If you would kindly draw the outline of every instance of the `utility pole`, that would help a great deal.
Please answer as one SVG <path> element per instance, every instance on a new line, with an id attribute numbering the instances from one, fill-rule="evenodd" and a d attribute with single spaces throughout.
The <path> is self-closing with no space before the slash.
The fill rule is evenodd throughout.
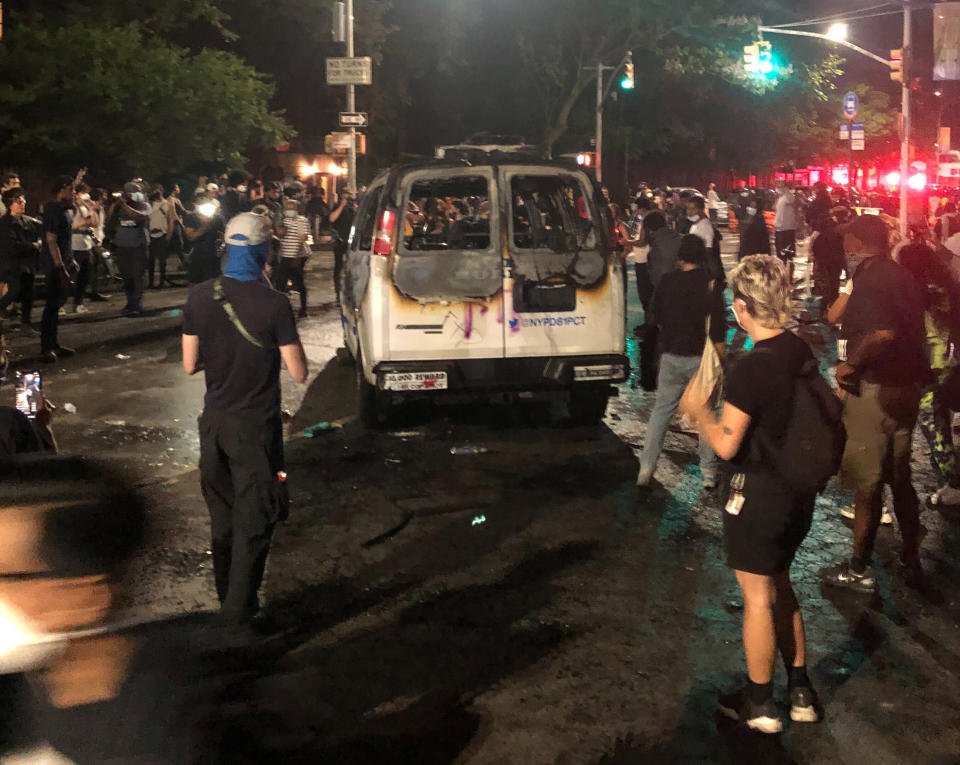
<path id="1" fill-rule="evenodd" d="M 348 190 L 350 194 L 357 195 L 357 138 L 356 127 L 349 127 L 350 140 L 348 166 Z M 354 43 L 354 0 L 346 0 L 346 57 L 352 60 L 355 56 Z M 355 85 L 351 84 L 347 86 L 347 112 L 356 113 Z"/>
<path id="2" fill-rule="evenodd" d="M 596 94 L 596 125 L 595 148 L 595 167 L 596 179 L 599 184 L 602 184 L 602 171 L 603 165 L 602 161 L 603 139 L 603 104 L 605 95 L 604 90 L 603 75 L 605 68 L 598 60 L 597 69 Z"/>
<path id="3" fill-rule="evenodd" d="M 913 70 L 912 41 L 912 9 L 910 0 L 905 0 L 904 7 L 903 46 L 902 60 L 903 64 L 902 85 L 902 126 L 900 176 L 900 214 L 899 219 L 901 235 L 906 237 L 908 232 L 908 211 L 910 167 L 911 117 L 910 88 Z"/>

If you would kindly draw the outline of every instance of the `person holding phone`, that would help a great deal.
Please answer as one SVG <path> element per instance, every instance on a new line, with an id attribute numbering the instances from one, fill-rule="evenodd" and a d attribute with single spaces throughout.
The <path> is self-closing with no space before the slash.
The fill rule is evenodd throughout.
<path id="1" fill-rule="evenodd" d="M 17 455 L 35 452 L 57 452 L 58 448 L 52 427 L 53 414 L 56 408 L 42 396 L 42 388 L 36 387 L 35 391 L 37 396 L 36 413 L 33 418 L 16 406 L 0 405 L 0 460 L 8 460 Z M 0 321 L 0 359 L 5 360 L 7 356 L 3 323 Z M 16 392 L 13 399 L 16 404 Z"/>

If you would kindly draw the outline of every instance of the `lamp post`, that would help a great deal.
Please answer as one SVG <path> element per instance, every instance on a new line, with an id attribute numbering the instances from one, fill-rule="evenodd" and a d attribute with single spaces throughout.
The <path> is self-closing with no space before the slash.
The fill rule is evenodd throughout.
<path id="1" fill-rule="evenodd" d="M 348 159 L 348 190 L 350 194 L 356 195 L 357 189 L 357 166 L 356 127 L 349 127 L 350 141 Z M 355 54 L 354 45 L 354 0 L 346 0 L 346 57 L 353 60 Z M 351 113 L 356 112 L 355 85 L 347 85 L 347 111 Z"/>

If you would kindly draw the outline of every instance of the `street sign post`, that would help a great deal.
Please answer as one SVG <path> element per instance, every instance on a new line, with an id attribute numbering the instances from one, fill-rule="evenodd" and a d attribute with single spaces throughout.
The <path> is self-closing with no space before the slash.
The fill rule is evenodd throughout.
<path id="1" fill-rule="evenodd" d="M 368 57 L 348 57 L 346 58 L 326 58 L 326 77 L 328 85 L 372 85 L 372 59 Z"/>
<path id="2" fill-rule="evenodd" d="M 342 127 L 367 127 L 369 122 L 367 113 L 351 112 L 341 112 L 339 115 L 339 125 Z"/>
<path id="3" fill-rule="evenodd" d="M 850 140 L 850 123 L 842 123 L 839 127 L 839 136 L 840 140 Z"/>
<path id="4" fill-rule="evenodd" d="M 324 143 L 324 152 L 329 155 L 349 154 L 352 146 L 357 154 L 366 154 L 366 137 L 364 134 L 356 133 L 355 129 L 350 132 L 333 132 L 326 135 Z"/>
<path id="5" fill-rule="evenodd" d="M 852 120 L 857 114 L 859 106 L 859 100 L 857 94 L 852 91 L 848 91 L 843 98 L 843 111 L 848 120 Z"/>
<path id="6" fill-rule="evenodd" d="M 861 151 L 865 150 L 865 133 L 864 124 L 853 122 L 850 126 L 851 151 Z"/>

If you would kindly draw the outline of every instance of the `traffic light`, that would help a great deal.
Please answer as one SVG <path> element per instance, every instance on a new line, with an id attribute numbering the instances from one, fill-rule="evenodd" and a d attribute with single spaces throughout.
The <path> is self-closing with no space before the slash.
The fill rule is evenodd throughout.
<path id="1" fill-rule="evenodd" d="M 759 44 L 744 45 L 743 52 L 744 65 L 747 73 L 755 74 L 759 72 L 758 66 L 759 62 Z"/>
<path id="2" fill-rule="evenodd" d="M 903 49 L 892 49 L 890 52 L 890 79 L 897 82 L 903 82 Z"/>
<path id="3" fill-rule="evenodd" d="M 774 66 L 772 58 L 772 46 L 770 42 L 761 40 L 757 44 L 758 51 L 757 66 L 757 71 L 762 77 L 767 77 L 774 72 Z"/>
<path id="4" fill-rule="evenodd" d="M 635 86 L 635 74 L 634 63 L 632 57 L 632 53 L 628 53 L 624 65 L 624 76 L 621 82 L 621 88 L 627 90 L 632 90 Z"/>

